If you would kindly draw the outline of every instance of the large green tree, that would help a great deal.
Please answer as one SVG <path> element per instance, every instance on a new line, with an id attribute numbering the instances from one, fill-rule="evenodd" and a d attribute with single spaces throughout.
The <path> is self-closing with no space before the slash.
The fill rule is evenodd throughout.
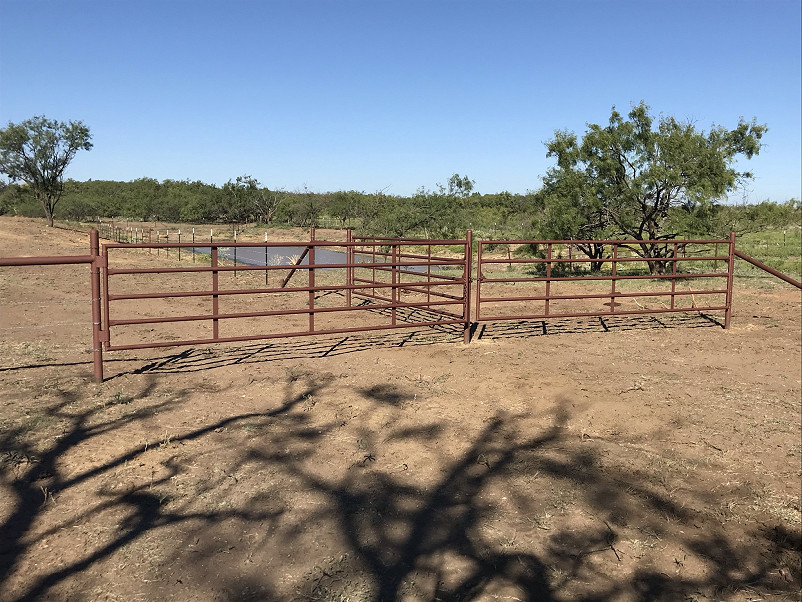
<path id="1" fill-rule="evenodd" d="M 92 146 L 89 128 L 80 121 L 61 122 L 47 119 L 43 116 L 36 116 L 17 124 L 9 122 L 8 126 L 0 131 L 0 172 L 7 174 L 12 180 L 24 182 L 42 206 L 49 226 L 53 227 L 53 216 L 55 208 L 63 193 L 63 179 L 66 168 L 79 150 L 90 150 Z"/>
<path id="2" fill-rule="evenodd" d="M 589 124 L 581 142 L 572 132 L 558 131 L 547 144 L 547 156 L 556 158 L 557 165 L 545 175 L 543 191 L 546 210 L 573 211 L 561 233 L 566 239 L 597 233 L 634 240 L 632 249 L 643 257 L 656 260 L 649 262 L 651 272 L 662 272 L 667 264 L 659 259 L 670 256 L 674 246 L 663 242 L 676 237 L 678 233 L 670 229 L 670 209 L 681 206 L 689 208 L 721 199 L 752 177 L 751 173 L 737 170 L 737 159 L 741 157 L 748 159 L 759 153 L 766 126 L 742 120 L 733 130 L 714 125 L 709 132 L 700 131 L 691 122 L 681 122 L 670 116 L 663 116 L 656 120 L 651 116 L 647 105 L 642 102 L 631 110 L 626 119 L 613 107 L 608 125 Z"/>

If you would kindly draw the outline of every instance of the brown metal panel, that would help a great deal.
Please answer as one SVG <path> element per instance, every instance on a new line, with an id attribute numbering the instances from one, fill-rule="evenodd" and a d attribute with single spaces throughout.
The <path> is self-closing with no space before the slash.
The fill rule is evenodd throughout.
<path id="1" fill-rule="evenodd" d="M 676 285 L 678 278 L 727 278 L 727 273 L 680 274 L 676 266 L 681 262 L 716 261 L 730 258 L 720 256 L 716 247 L 713 255 L 699 255 L 680 257 L 678 251 L 681 244 L 683 251 L 689 244 L 714 245 L 723 241 L 734 245 L 734 241 L 698 240 L 621 241 L 614 240 L 602 241 L 539 241 L 527 240 L 505 241 L 480 241 L 477 257 L 476 321 L 523 319 L 540 319 L 556 317 L 604 316 L 677 311 L 710 311 L 723 309 L 730 304 L 729 299 L 724 307 L 718 304 L 702 307 L 696 303 L 695 296 L 728 294 L 729 285 L 724 289 L 678 291 Z M 672 265 L 669 274 L 620 274 L 618 264 L 642 263 L 647 265 L 652 259 L 639 256 L 621 256 L 618 249 L 628 249 L 635 252 L 640 244 L 658 244 L 673 247 L 673 251 L 669 257 L 659 258 L 660 262 Z M 534 244 L 546 247 L 546 258 L 488 258 L 482 255 L 482 244 Z M 545 276 L 521 277 L 486 277 L 482 269 L 488 264 L 502 264 L 545 265 Z M 481 304 L 513 302 L 544 301 L 544 312 L 535 314 L 520 312 L 503 315 L 481 316 Z M 551 303 L 556 300 L 586 300 L 609 298 L 610 309 L 605 311 L 554 313 Z M 556 282 L 599 282 L 610 281 L 610 292 L 605 294 L 553 294 L 552 284 Z M 488 297 L 481 287 L 496 284 L 529 283 L 545 283 L 545 294 L 513 295 L 507 294 Z M 566 264 L 584 264 L 601 261 L 611 266 L 610 275 L 554 276 L 553 265 Z M 621 298 L 670 297 L 670 307 L 656 310 L 624 310 L 619 308 Z M 620 292 L 616 285 L 622 281 L 648 280 L 659 281 L 670 280 L 670 289 L 645 292 Z M 604 244 L 613 248 L 611 256 L 601 259 L 586 257 L 575 257 L 570 249 L 578 244 Z M 694 302 L 692 308 L 676 308 L 675 296 L 692 296 Z M 554 256 L 554 245 L 569 249 L 568 258 Z"/>

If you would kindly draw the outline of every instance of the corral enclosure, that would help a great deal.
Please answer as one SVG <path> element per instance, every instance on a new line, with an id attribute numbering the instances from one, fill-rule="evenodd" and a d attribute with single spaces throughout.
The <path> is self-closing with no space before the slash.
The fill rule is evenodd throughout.
<path id="1" fill-rule="evenodd" d="M 466 346 L 461 325 L 169 349 L 107 353 L 107 383 L 92 384 L 87 267 L 0 268 L 0 471 L 0 599 L 353 600 L 800 599 L 800 407 L 802 359 L 799 291 L 772 279 L 736 279 L 731 329 L 697 313 L 487 323 Z M 44 228 L 40 221 L 1 218 L 0 255 L 85 254 L 87 235 Z M 175 259 L 139 250 L 135 261 L 168 268 Z M 134 310 L 148 312 L 148 300 L 139 300 Z"/>

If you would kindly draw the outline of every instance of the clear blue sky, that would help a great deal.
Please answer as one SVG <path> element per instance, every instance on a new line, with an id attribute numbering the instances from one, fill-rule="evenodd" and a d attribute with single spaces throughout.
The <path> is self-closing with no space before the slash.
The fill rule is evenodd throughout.
<path id="1" fill-rule="evenodd" d="M 190 179 L 219 184 L 247 173 L 273 189 L 322 191 L 348 189 L 405 194 L 446 181 L 452 173 L 468 174 L 482 193 L 536 189 L 550 164 L 543 144 L 557 128 L 583 133 L 586 123 L 605 123 L 614 104 L 623 112 L 642 99 L 657 113 L 693 120 L 704 131 L 714 123 L 734 128 L 740 116 L 769 125 L 761 156 L 741 166 L 756 172 L 747 200 L 783 200 L 802 196 L 802 65 L 800 0 L 533 1 L 405 0 L 193 0 L 0 0 L 0 125 L 41 114 L 60 120 L 81 119 L 92 129 L 94 150 L 77 155 L 66 176 L 76 179 Z"/>

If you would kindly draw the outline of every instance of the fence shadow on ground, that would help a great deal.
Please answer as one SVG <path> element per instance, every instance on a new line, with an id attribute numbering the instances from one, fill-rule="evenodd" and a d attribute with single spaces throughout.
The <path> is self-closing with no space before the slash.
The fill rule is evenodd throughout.
<path id="1" fill-rule="evenodd" d="M 171 353 L 143 359 L 138 355 L 124 357 L 108 352 L 103 362 L 108 366 L 116 365 L 120 368 L 115 374 L 107 375 L 107 381 L 126 374 L 199 372 L 221 367 L 285 360 L 312 359 L 379 349 L 425 346 L 440 344 L 461 344 L 463 340 L 463 328 L 461 324 L 456 324 L 381 331 L 364 332 L 346 335 L 322 335 L 311 337 L 282 338 L 244 345 L 194 347 Z M 680 313 L 656 316 L 647 315 L 571 318 L 544 320 L 519 320 L 472 324 L 472 340 L 485 341 L 530 338 L 555 335 L 634 331 L 677 328 L 724 328 L 717 317 L 702 313 L 697 314 Z M 59 366 L 92 366 L 92 361 L 80 362 L 56 362 L 0 367 L 0 373 Z M 397 310 L 397 322 L 412 324 L 432 318 L 425 309 Z M 375 309 L 376 313 L 389 315 L 389 309 Z"/>
<path id="2" fill-rule="evenodd" d="M 554 335 L 651 330 L 677 328 L 707 328 L 716 327 L 723 328 L 723 324 L 715 317 L 704 313 L 694 314 L 686 314 L 614 316 L 578 318 L 558 318 L 547 320 L 513 320 L 479 324 L 474 337 L 479 340 L 494 340 L 528 338 Z"/>
<path id="3" fill-rule="evenodd" d="M 360 334 L 341 336 L 324 336 L 302 339 L 276 339 L 269 342 L 233 347 L 222 347 L 190 348 L 175 354 L 161 357 L 133 370 L 134 374 L 155 373 L 175 373 L 196 372 L 223 367 L 283 360 L 309 359 L 322 358 L 378 349 L 425 346 L 437 344 L 452 344 L 463 339 L 462 328 L 434 327 L 381 334 Z"/>

